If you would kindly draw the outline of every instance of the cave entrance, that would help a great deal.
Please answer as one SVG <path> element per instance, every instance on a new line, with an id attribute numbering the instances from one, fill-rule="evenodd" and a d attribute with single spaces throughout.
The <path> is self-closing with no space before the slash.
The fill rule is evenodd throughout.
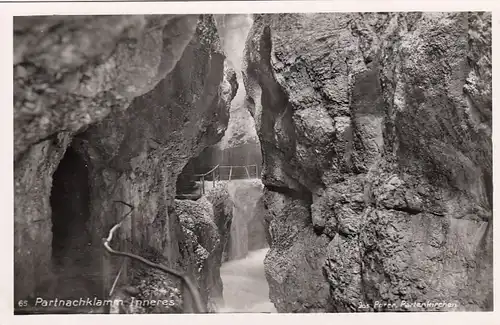
<path id="1" fill-rule="evenodd" d="M 69 147 L 54 174 L 50 200 L 52 212 L 52 257 L 53 269 L 57 284 L 54 294 L 60 298 L 70 298 L 75 299 L 91 297 L 99 292 L 97 285 L 98 281 L 93 270 L 91 237 L 87 227 L 90 213 L 90 197 L 88 168 L 87 164 L 80 154 L 73 148 Z"/>

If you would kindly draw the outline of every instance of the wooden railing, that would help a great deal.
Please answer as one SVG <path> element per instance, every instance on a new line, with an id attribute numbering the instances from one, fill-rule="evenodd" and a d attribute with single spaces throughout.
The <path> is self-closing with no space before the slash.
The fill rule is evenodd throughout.
<path id="1" fill-rule="evenodd" d="M 229 172 L 228 181 L 231 181 L 232 177 L 233 170 L 239 168 L 243 168 L 245 171 L 247 175 L 247 178 L 251 178 L 250 171 L 251 167 L 254 167 L 255 169 L 255 177 L 258 178 L 259 178 L 259 172 L 258 165 L 256 164 L 251 164 L 253 165 L 248 165 L 238 166 L 234 165 L 228 166 L 219 166 L 219 168 L 224 168 L 229 169 Z"/>
<path id="2" fill-rule="evenodd" d="M 126 274 L 127 259 L 131 259 L 153 268 L 174 276 L 181 280 L 183 304 L 183 313 L 206 313 L 206 309 L 202 301 L 201 296 L 197 288 L 188 275 L 184 274 L 160 264 L 154 263 L 142 257 L 129 252 L 116 250 L 111 247 L 111 243 L 115 234 L 127 218 L 132 214 L 134 207 L 122 201 L 115 201 L 115 202 L 124 204 L 130 208 L 130 211 L 123 217 L 121 221 L 111 228 L 109 232 L 108 237 L 103 239 L 103 245 L 105 250 L 103 254 L 102 272 L 103 276 L 103 285 L 105 292 L 105 299 L 112 299 L 113 295 L 118 284 L 124 274 Z M 115 276 L 110 287 L 108 281 L 111 270 L 110 256 L 121 256 L 122 260 L 120 268 L 118 272 Z M 105 312 L 110 313 L 110 304 Z M 132 222 L 132 230 L 134 225 Z"/>
<path id="3" fill-rule="evenodd" d="M 220 168 L 219 170 L 220 165 L 217 165 L 207 172 L 202 174 L 195 174 L 194 177 L 199 177 L 201 185 L 200 188 L 200 193 L 201 195 L 205 194 L 205 177 L 208 175 L 212 174 L 212 180 L 214 188 L 217 177 L 219 181 L 220 179 Z M 219 172 L 218 174 L 217 176 L 217 172 Z"/>
<path id="4" fill-rule="evenodd" d="M 200 183 L 200 195 L 205 195 L 205 184 L 207 176 L 210 175 L 212 176 L 213 187 L 215 187 L 215 181 L 221 181 L 221 169 L 229 169 L 229 173 L 227 181 L 231 181 L 232 179 L 234 169 L 244 169 L 248 178 L 252 178 L 250 172 L 255 167 L 255 177 L 259 179 L 259 168 L 257 164 L 250 165 L 244 165 L 240 166 L 234 165 L 230 165 L 226 166 L 222 165 L 217 165 L 207 172 L 202 174 L 196 174 L 192 176 L 199 179 Z"/>

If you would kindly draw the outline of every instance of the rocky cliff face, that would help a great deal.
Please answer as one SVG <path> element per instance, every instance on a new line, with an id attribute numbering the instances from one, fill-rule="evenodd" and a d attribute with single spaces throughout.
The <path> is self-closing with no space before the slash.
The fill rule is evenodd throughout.
<path id="1" fill-rule="evenodd" d="M 374 306 L 375 302 L 394 304 L 377 310 L 492 310 L 492 192 L 491 93 L 491 15 L 487 13 L 356 13 L 352 14 L 298 14 L 256 15 L 246 48 L 245 85 L 251 112 L 255 119 L 264 157 L 265 204 L 270 215 L 271 249 L 265 261 L 271 299 L 280 312 L 343 311 L 368 311 L 374 308 L 359 308 L 361 304 Z M 440 302 L 453 303 L 444 308 L 411 306 L 402 302 Z"/>
<path id="2" fill-rule="evenodd" d="M 227 183 L 223 182 L 219 182 L 216 187 L 211 189 L 207 192 L 206 197 L 213 206 L 215 224 L 219 230 L 220 240 L 220 246 L 219 244 L 217 255 L 220 255 L 222 261 L 227 261 L 229 258 L 230 235 L 233 218 L 234 202 L 233 202 L 229 192 Z"/>
<path id="3" fill-rule="evenodd" d="M 217 26 L 221 36 L 221 45 L 228 58 L 228 63 L 235 71 L 237 75 L 237 81 L 239 84 L 238 90 L 231 106 L 231 113 L 227 131 L 218 146 L 222 150 L 239 146 L 249 143 L 258 143 L 258 138 L 256 133 L 254 121 L 251 117 L 248 110 L 245 106 L 245 98 L 246 94 L 241 74 L 244 49 L 247 36 L 252 24 L 252 20 L 251 15 L 245 14 L 239 15 L 224 15 L 216 16 Z"/>
<path id="4" fill-rule="evenodd" d="M 175 200 L 175 209 L 180 220 L 184 236 L 186 239 L 186 250 L 183 247 L 184 255 L 189 257 L 191 260 L 189 264 L 192 268 L 190 273 L 195 275 L 198 283 L 201 295 L 205 302 L 209 307 L 209 311 L 215 311 L 216 305 L 222 298 L 223 287 L 220 275 L 220 268 L 222 261 L 222 253 L 221 244 L 225 229 L 220 230 L 217 225 L 213 207 L 211 203 L 205 196 L 196 201 L 186 200 Z"/>
<path id="5" fill-rule="evenodd" d="M 20 299 L 50 292 L 55 286 L 51 261 L 53 220 L 51 203 L 65 205 L 64 197 L 51 197 L 54 171 L 70 149 L 86 166 L 68 173 L 87 175 L 88 184 L 75 184 L 79 193 L 84 191 L 89 201 L 80 203 L 89 206 L 83 229 L 76 229 L 76 233 L 88 233 L 89 240 L 82 244 L 90 246 L 91 260 L 98 261 L 91 268 L 93 273 L 98 266 L 102 239 L 109 229 L 128 211 L 128 207 L 114 201 L 123 201 L 135 207 L 130 221 L 124 224 L 124 231 L 135 252 L 152 251 L 170 266 L 189 269 L 189 259 L 181 254 L 186 242 L 174 205 L 176 178 L 190 158 L 221 139 L 228 124 L 230 102 L 235 93 L 229 81 L 235 79 L 234 72 L 226 66 L 212 15 L 192 16 L 147 16 L 31 17 L 16 18 L 14 23 L 15 37 L 14 87 L 15 179 L 15 297 Z M 68 206 L 65 213 L 73 212 L 74 207 Z"/>

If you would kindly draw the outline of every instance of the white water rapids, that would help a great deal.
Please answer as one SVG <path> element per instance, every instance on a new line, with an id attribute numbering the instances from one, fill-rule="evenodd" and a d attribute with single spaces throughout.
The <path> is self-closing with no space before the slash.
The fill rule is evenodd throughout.
<path id="1" fill-rule="evenodd" d="M 269 299 L 269 290 L 264 271 L 264 258 L 269 248 L 266 248 L 249 252 L 245 258 L 237 260 L 232 260 L 223 264 L 221 268 L 221 276 L 223 283 L 223 287 L 224 305 L 219 307 L 218 312 L 227 312 L 231 313 L 238 312 L 247 312 L 251 313 L 260 312 L 277 312 L 274 306 Z"/>
<path id="2" fill-rule="evenodd" d="M 270 248 L 248 251 L 249 235 L 246 222 L 251 219 L 255 206 L 263 187 L 257 179 L 245 179 L 228 181 L 228 191 L 233 202 L 238 202 L 233 209 L 233 218 L 231 226 L 231 230 L 229 255 L 232 259 L 222 264 L 220 271 L 223 287 L 223 302 L 217 302 L 217 312 L 222 313 L 260 313 L 277 313 L 276 309 L 269 299 L 269 289 L 264 270 L 264 258 Z M 208 181 L 205 185 L 209 191 L 212 187 L 212 183 Z"/>

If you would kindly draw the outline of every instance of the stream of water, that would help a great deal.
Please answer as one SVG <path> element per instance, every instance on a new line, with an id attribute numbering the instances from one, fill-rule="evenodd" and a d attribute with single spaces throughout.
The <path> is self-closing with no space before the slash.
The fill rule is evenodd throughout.
<path id="1" fill-rule="evenodd" d="M 236 313 L 240 312 L 255 313 L 277 313 L 276 309 L 269 299 L 269 289 L 264 270 L 264 258 L 270 248 L 248 251 L 249 245 L 248 220 L 251 220 L 255 207 L 257 198 L 263 189 L 254 183 L 261 181 L 254 179 L 244 179 L 228 181 L 228 192 L 233 202 L 238 202 L 233 209 L 233 217 L 231 229 L 229 256 L 231 260 L 222 264 L 220 271 L 223 284 L 223 303 L 219 303 L 218 312 Z M 207 190 L 211 189 L 213 183 L 207 182 Z"/>
<path id="2" fill-rule="evenodd" d="M 266 248 L 249 252 L 245 258 L 237 260 L 232 260 L 223 264 L 221 268 L 221 276 L 223 283 L 224 306 L 219 307 L 219 312 L 227 312 L 231 313 L 238 312 L 247 312 L 251 313 L 258 312 L 277 312 L 274 306 L 269 299 L 269 288 L 265 277 L 263 261 L 269 248 Z"/>

